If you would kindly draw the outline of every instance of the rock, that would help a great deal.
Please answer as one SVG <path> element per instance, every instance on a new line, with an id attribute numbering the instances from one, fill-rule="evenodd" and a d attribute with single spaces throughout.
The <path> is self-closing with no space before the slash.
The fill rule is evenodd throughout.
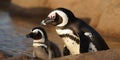
<path id="1" fill-rule="evenodd" d="M 48 1 L 49 0 L 12 0 L 11 3 L 18 6 L 25 8 L 33 8 L 42 7 L 47 8 L 45 7 L 50 7 L 50 5 Z"/>
<path id="2" fill-rule="evenodd" d="M 44 19 L 47 15 L 51 10 L 52 9 L 48 8 L 42 7 L 44 8 L 40 7 L 36 7 L 30 8 L 25 8 L 18 5 L 12 4 L 11 4 L 8 10 L 11 15 L 16 16 L 20 16 L 28 18 L 34 18 L 32 17 L 39 18 L 37 17 L 41 18 L 44 17 Z"/>
<path id="3" fill-rule="evenodd" d="M 90 0 L 92 1 L 88 0 L 75 0 L 77 1 L 71 0 L 72 1 L 64 0 L 66 1 L 60 0 L 29 0 L 31 1 L 27 0 L 25 1 L 23 0 L 11 0 L 10 13 L 13 13 L 13 16 L 15 13 L 15 16 L 18 15 L 26 17 L 38 17 L 42 18 L 42 19 L 46 17 L 49 12 L 53 9 L 60 7 L 63 7 L 71 10 L 75 15 L 76 16 L 80 18 L 88 18 L 90 21 L 90 25 L 95 28 L 102 33 L 106 34 L 107 35 L 113 35 L 111 36 L 116 35 L 114 36 L 120 35 L 120 26 L 119 19 L 120 14 L 119 9 L 120 11 L 119 6 L 120 6 L 119 3 L 120 1 L 116 0 L 112 1 L 114 0 Z M 109 23 L 108 21 L 109 19 Z M 103 28 L 104 27 L 106 28 Z"/>
<path id="4" fill-rule="evenodd" d="M 14 24 L 16 24 L 15 26 L 19 28 L 18 25 L 22 27 L 25 26 L 29 27 L 32 28 L 33 26 L 33 25 L 29 23 L 34 23 L 36 26 L 36 24 L 40 24 L 40 20 L 44 19 L 48 14 L 51 10 L 56 9 L 54 8 L 62 7 L 70 9 L 78 18 L 84 18 L 90 20 L 90 25 L 95 28 L 101 33 L 107 36 L 113 36 L 109 39 L 105 39 L 108 44 L 112 49 L 110 50 L 97 52 L 95 53 L 88 53 L 72 56 L 67 56 L 59 58 L 53 59 L 56 60 L 80 60 L 78 59 L 85 60 L 118 60 L 120 56 L 120 49 L 113 49 L 115 48 L 119 48 L 119 44 L 120 38 L 119 39 L 120 33 L 120 3 L 119 5 L 120 1 L 118 0 L 75 0 L 77 1 L 71 0 L 72 1 L 66 0 L 2 0 L 0 1 L 0 8 L 5 9 L 3 8 L 9 7 L 8 11 L 12 16 L 12 21 L 16 20 L 15 21 Z M 60 45 L 60 48 L 63 48 L 64 43 L 63 43 L 62 39 L 58 36 L 56 34 L 55 30 L 53 28 L 55 27 L 45 27 L 48 33 L 50 40 L 56 41 L 57 44 Z M 11 57 L 8 59 L 14 59 L 12 60 L 18 59 L 22 59 L 26 60 L 30 58 L 26 56 L 14 56 L 16 57 Z M 0 58 L 2 59 L 7 58 L 6 55 L 6 54 L 0 52 Z M 117 35 L 118 39 L 113 38 L 113 40 L 109 40 L 114 36 L 115 38 Z M 15 18 L 15 16 L 17 16 L 20 18 Z M 8 1 L 9 2 L 5 2 L 4 1 Z M 10 6 L 8 6 L 9 4 L 10 2 Z M 23 27 L 25 28 L 27 27 Z M 64 49 L 60 49 L 62 50 Z M 33 18 L 34 17 L 36 18 Z M 20 22 L 21 21 L 23 22 Z M 54 38 L 55 37 L 57 38 Z"/>
<path id="5" fill-rule="evenodd" d="M 120 1 L 118 0 L 112 0 L 110 3 L 110 4 L 105 10 L 101 16 L 97 29 L 106 35 L 109 35 L 113 37 L 114 35 L 114 37 L 118 36 L 119 38 L 120 35 Z M 120 39 L 119 39 L 119 40 L 120 40 Z"/>
<path id="6" fill-rule="evenodd" d="M 10 55 L 5 52 L 1 50 L 0 51 L 0 59 L 3 60 L 1 59 L 6 59 L 7 58 L 12 56 Z"/>
<path id="7" fill-rule="evenodd" d="M 0 59 L 2 59 L 6 58 L 5 53 L 2 51 L 0 51 Z"/>
<path id="8" fill-rule="evenodd" d="M 30 58 L 28 56 L 24 55 L 19 55 L 12 57 L 4 59 L 7 60 L 29 60 Z"/>
<path id="9" fill-rule="evenodd" d="M 49 0 L 50 3 L 52 8 L 54 9 L 60 7 L 64 7 L 70 9 L 75 15 L 76 16 L 80 18 L 90 18 L 91 20 L 90 25 L 94 27 L 96 27 L 99 22 L 99 19 L 101 15 L 105 8 L 107 8 L 107 7 L 109 4 L 110 0 L 96 0 L 98 1 L 94 0 L 75 0 L 77 1 L 71 0 L 72 1 L 67 0 L 63 1 L 64 0 Z"/>
<path id="10" fill-rule="evenodd" d="M 10 4 L 11 0 L 0 0 L 0 9 L 4 10 L 8 8 Z"/>
<path id="11" fill-rule="evenodd" d="M 90 25 L 94 27 L 96 27 L 99 22 L 99 19 L 101 15 L 104 10 L 109 4 L 110 0 L 96 0 L 98 1 L 94 0 L 90 1 L 91 0 L 83 0 L 85 1 L 81 0 L 75 0 L 77 1 L 71 0 L 72 1 L 67 0 L 63 1 L 64 0 L 29 0 L 23 1 L 25 0 L 18 0 L 20 1 L 16 0 L 12 0 L 12 4 L 23 8 L 32 8 L 41 7 L 42 9 L 42 7 L 46 8 L 50 8 L 54 9 L 59 7 L 63 7 L 71 10 L 77 17 L 82 18 L 90 18 L 91 20 L 91 21 Z"/>
<path id="12" fill-rule="evenodd" d="M 110 50 L 102 51 L 91 53 L 86 53 L 72 56 L 67 56 L 59 58 L 53 59 L 54 60 L 116 60 L 120 59 L 120 49 L 112 49 Z"/>

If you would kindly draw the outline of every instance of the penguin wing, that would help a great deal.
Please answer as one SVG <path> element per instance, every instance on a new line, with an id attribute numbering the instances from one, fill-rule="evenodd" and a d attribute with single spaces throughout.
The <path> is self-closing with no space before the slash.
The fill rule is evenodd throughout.
<path id="1" fill-rule="evenodd" d="M 104 40 L 97 31 L 88 25 L 87 24 L 83 24 L 83 26 L 79 26 L 80 31 L 79 29 L 78 34 L 81 38 L 81 39 L 85 40 L 88 39 L 90 41 L 86 41 L 90 43 L 91 42 L 95 45 L 98 50 L 105 50 L 109 49 L 109 48 Z M 84 37 L 85 38 L 82 37 L 83 35 Z M 82 42 L 81 41 L 81 43 L 82 43 Z"/>
<path id="2" fill-rule="evenodd" d="M 53 57 L 57 58 L 55 57 L 61 57 L 61 52 L 58 46 L 58 45 L 51 41 L 50 42 L 50 49 L 51 47 Z"/>
<path id="3" fill-rule="evenodd" d="M 70 52 L 68 48 L 66 47 L 68 46 L 64 46 L 63 51 L 63 56 L 71 55 L 70 54 Z"/>
<path id="4" fill-rule="evenodd" d="M 74 32 L 75 35 L 80 38 L 80 42 L 79 40 L 80 46 L 80 53 L 83 53 L 88 52 L 89 44 L 91 40 L 85 35 L 84 36 L 84 32 L 90 31 L 88 30 L 82 30 L 86 28 L 83 28 L 84 24 L 79 20 L 77 20 L 71 24 L 70 27 Z"/>
<path id="5" fill-rule="evenodd" d="M 80 51 L 81 53 L 85 53 L 88 52 L 89 44 L 91 40 L 86 36 L 84 35 L 84 31 L 79 31 L 81 32 L 77 33 L 80 38 Z"/>

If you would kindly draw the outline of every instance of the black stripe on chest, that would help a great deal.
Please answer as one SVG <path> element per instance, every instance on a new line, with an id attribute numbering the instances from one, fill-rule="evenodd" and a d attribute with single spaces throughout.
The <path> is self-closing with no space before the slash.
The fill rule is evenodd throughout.
<path id="1" fill-rule="evenodd" d="M 63 38 L 66 37 L 72 39 L 70 40 L 74 40 L 77 44 L 80 44 L 80 40 L 76 38 L 71 35 L 67 34 L 61 34 L 63 35 L 58 35 Z"/>

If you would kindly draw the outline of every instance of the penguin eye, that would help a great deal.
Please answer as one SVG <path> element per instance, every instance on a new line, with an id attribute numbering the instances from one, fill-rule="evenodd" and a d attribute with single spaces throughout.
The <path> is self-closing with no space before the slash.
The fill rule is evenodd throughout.
<path id="1" fill-rule="evenodd" d="M 42 34 L 38 31 L 37 33 L 33 33 L 31 34 L 31 38 L 35 39 L 38 40 L 36 39 L 41 39 L 42 38 Z"/>
<path id="2" fill-rule="evenodd" d="M 57 16 L 52 16 L 51 20 L 54 20 L 56 17 Z"/>

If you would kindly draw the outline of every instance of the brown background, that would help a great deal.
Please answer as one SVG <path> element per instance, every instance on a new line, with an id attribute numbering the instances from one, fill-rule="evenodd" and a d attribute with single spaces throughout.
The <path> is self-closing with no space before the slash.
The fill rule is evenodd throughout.
<path id="1" fill-rule="evenodd" d="M 87 54 L 80 56 L 83 57 L 83 60 L 89 60 L 87 59 L 96 60 L 102 60 L 99 58 L 111 59 L 111 60 L 120 59 L 117 57 L 120 57 L 119 51 L 120 41 L 120 7 L 120 1 L 118 0 L 0 0 L 0 9 L 9 13 L 10 13 L 11 19 L 12 19 L 15 26 L 20 27 L 24 27 L 28 29 L 28 30 L 34 27 L 35 26 L 39 26 L 41 20 L 45 18 L 49 12 L 56 8 L 61 7 L 62 7 L 66 8 L 70 10 L 74 13 L 76 17 L 81 18 L 90 25 L 94 28 L 100 33 L 107 43 L 111 49 L 110 50 L 110 51 L 99 52 L 94 54 L 95 53 L 91 54 L 92 53 Z M 63 45 L 63 43 L 59 37 L 57 36 L 53 26 L 47 26 L 49 27 L 44 27 L 46 30 L 48 34 L 50 40 L 54 41 L 57 45 L 58 43 L 60 48 L 62 51 Z M 62 59 L 69 59 L 69 60 L 71 59 L 68 55 L 68 57 L 62 57 Z M 74 57 L 73 60 L 78 59 L 79 54 L 78 56 L 72 56 Z M 29 33 L 22 30 L 23 35 L 24 34 Z M 117 53 L 119 55 L 114 55 Z M 19 30 L 18 28 L 15 29 Z M 86 56 L 88 57 L 85 57 Z M 104 56 L 106 57 L 103 57 Z M 113 59 L 112 58 L 113 56 Z"/>

